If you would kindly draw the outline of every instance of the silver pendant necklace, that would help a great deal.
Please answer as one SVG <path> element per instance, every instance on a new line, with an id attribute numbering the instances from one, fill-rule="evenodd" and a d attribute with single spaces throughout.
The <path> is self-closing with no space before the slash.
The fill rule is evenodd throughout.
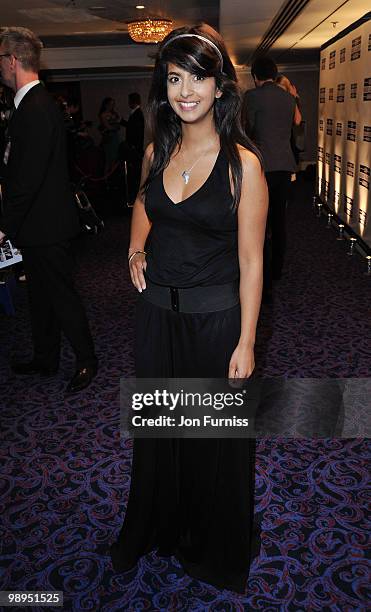
<path id="1" fill-rule="evenodd" d="M 210 148 L 203 152 L 203 153 L 200 157 L 196 159 L 196 160 L 193 164 L 189 169 L 185 169 L 181 174 L 182 177 L 186 185 L 189 183 L 190 178 L 190 174 L 193 169 L 196 165 L 206 154 L 212 150 L 211 148 Z"/>
<path id="2" fill-rule="evenodd" d="M 184 170 L 181 175 L 186 185 L 188 184 L 190 177 L 190 173 L 189 175 L 190 169 L 189 171 L 185 170 Z"/>
<path id="3" fill-rule="evenodd" d="M 204 154 L 200 156 L 188 170 L 186 169 L 183 171 L 181 175 L 186 185 L 187 185 L 190 179 L 190 174 L 193 169 L 195 166 L 200 160 L 204 155 Z"/>

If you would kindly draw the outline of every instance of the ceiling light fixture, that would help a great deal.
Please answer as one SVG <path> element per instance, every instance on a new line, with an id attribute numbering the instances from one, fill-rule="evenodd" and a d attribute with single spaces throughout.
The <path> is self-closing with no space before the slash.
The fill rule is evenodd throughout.
<path id="1" fill-rule="evenodd" d="M 162 41 L 172 29 L 173 22 L 171 20 L 154 17 L 149 17 L 144 19 L 132 20 L 128 22 L 127 21 L 129 34 L 133 41 L 139 43 L 150 43 L 154 44 Z"/>

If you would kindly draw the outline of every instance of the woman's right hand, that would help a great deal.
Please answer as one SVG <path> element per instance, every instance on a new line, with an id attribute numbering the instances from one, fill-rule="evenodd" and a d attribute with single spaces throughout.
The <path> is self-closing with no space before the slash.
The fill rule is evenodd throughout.
<path id="1" fill-rule="evenodd" d="M 136 253 L 131 259 L 129 263 L 129 268 L 131 279 L 134 286 L 140 293 L 146 289 L 146 284 L 144 276 L 144 273 L 147 267 L 146 256 L 144 253 Z"/>
<path id="2" fill-rule="evenodd" d="M 290 92 L 288 92 L 296 98 L 297 96 L 298 98 L 298 94 L 296 86 L 294 84 L 290 83 Z"/>

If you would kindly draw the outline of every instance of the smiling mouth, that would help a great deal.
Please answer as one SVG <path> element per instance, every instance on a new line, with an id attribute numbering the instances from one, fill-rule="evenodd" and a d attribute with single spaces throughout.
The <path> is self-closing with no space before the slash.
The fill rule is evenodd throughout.
<path id="1" fill-rule="evenodd" d="M 191 110 L 195 108 L 199 103 L 200 102 L 190 102 L 178 101 L 179 106 L 183 109 L 181 110 Z"/>

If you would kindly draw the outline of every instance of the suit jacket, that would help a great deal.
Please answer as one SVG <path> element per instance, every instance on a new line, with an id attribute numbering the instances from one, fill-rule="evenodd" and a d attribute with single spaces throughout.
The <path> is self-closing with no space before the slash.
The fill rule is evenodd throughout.
<path id="1" fill-rule="evenodd" d="M 126 128 L 126 143 L 133 147 L 141 154 L 143 153 L 144 137 L 144 116 L 141 108 L 138 107 L 130 116 L 128 120 L 121 121 Z"/>
<path id="2" fill-rule="evenodd" d="M 267 82 L 260 87 L 246 91 L 244 101 L 246 130 L 251 139 L 257 144 L 263 156 L 265 171 L 288 171 L 295 172 L 296 165 L 290 142 L 296 102 L 293 96 L 272 82 Z"/>
<path id="3" fill-rule="evenodd" d="M 66 136 L 62 116 L 55 102 L 42 85 L 38 83 L 26 93 L 12 117 L 9 127 L 10 153 L 4 172 L 3 199 L 3 213 L 0 219 L 0 228 L 19 247 L 48 245 L 73 238 L 79 231 L 79 223 L 77 209 L 70 186 L 67 169 Z"/>

